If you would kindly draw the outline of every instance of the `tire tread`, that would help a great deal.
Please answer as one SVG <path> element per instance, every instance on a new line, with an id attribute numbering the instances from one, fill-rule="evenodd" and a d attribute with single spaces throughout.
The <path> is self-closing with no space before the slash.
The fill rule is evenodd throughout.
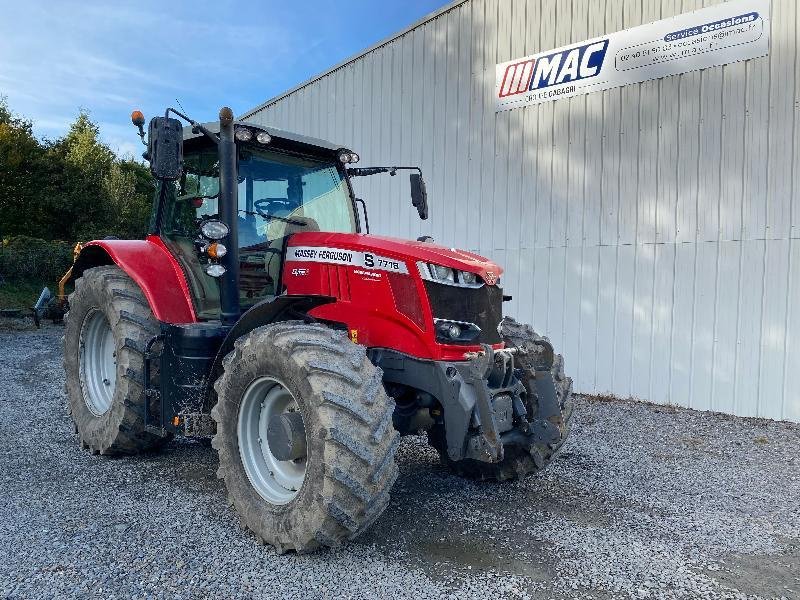
<path id="1" fill-rule="evenodd" d="M 70 310 L 65 314 L 64 363 L 69 409 L 81 446 L 95 453 L 106 455 L 134 454 L 160 447 L 169 437 L 148 432 L 144 427 L 144 406 L 148 399 L 144 392 L 143 371 L 145 343 L 160 331 L 147 301 L 138 285 L 115 264 L 87 269 L 75 283 L 75 289 L 68 299 Z M 82 323 L 76 322 L 93 308 L 104 310 L 118 342 L 117 360 L 120 365 L 118 371 L 117 388 L 111 410 L 116 418 L 105 418 L 98 426 L 85 408 L 77 356 Z"/>
<path id="2" fill-rule="evenodd" d="M 400 437 L 391 425 L 394 402 L 383 389 L 382 372 L 367 359 L 364 348 L 352 343 L 345 332 L 333 330 L 321 325 L 290 321 L 257 328 L 236 342 L 233 349 L 223 360 L 223 373 L 214 385 L 219 400 L 211 413 L 217 424 L 217 433 L 212 444 L 220 454 L 219 475 L 226 483 L 234 505 L 248 527 L 268 543 L 284 551 L 310 552 L 321 546 L 334 547 L 359 535 L 378 519 L 389 503 L 390 492 L 398 473 L 394 458 Z M 275 351 L 271 355 L 291 362 L 307 383 L 312 399 L 304 398 L 314 409 L 314 419 L 319 421 L 318 439 L 324 448 L 325 463 L 320 466 L 321 477 L 311 482 L 307 476 L 304 485 L 313 485 L 310 491 L 318 501 L 314 503 L 313 514 L 304 514 L 296 526 L 290 528 L 274 523 L 265 525 L 261 506 L 266 501 L 254 502 L 235 497 L 234 490 L 241 489 L 243 472 L 238 454 L 238 444 L 234 436 L 239 404 L 228 392 L 236 387 L 237 366 L 258 361 L 265 348 Z"/>

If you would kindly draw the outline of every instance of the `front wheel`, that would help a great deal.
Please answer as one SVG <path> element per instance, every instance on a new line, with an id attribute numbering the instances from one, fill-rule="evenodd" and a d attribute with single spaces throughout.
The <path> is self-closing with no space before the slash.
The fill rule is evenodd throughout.
<path id="1" fill-rule="evenodd" d="M 225 481 L 230 499 L 245 526 L 252 530 L 260 541 L 273 545 L 280 553 L 289 550 L 307 552 L 323 546 L 335 546 L 367 529 L 385 509 L 398 471 L 393 459 L 400 439 L 391 422 L 395 402 L 384 393 L 381 371 L 368 360 L 363 347 L 353 344 L 345 334 L 319 325 L 291 321 L 260 327 L 239 339 L 223 361 L 224 371 L 214 386 L 219 400 L 212 413 L 218 428 L 212 444 L 218 450 L 220 465 L 217 475 Z"/>

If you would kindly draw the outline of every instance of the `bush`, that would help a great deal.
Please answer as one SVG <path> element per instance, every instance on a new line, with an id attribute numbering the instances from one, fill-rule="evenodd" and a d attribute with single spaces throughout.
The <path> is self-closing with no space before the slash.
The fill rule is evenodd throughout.
<path id="1" fill-rule="evenodd" d="M 0 247 L 0 276 L 9 281 L 21 281 L 25 280 L 40 281 L 58 281 L 70 267 L 73 261 L 73 244 L 61 241 L 51 241 L 25 236 L 17 236 L 2 240 Z"/>
<path id="2" fill-rule="evenodd" d="M 87 240 L 113 236 L 123 239 L 142 238 L 146 234 L 155 186 L 148 168 L 130 157 L 120 159 L 100 138 L 99 128 L 85 111 L 81 111 L 64 136 L 56 140 L 40 140 L 34 137 L 34 123 L 14 114 L 0 95 L 0 224 L 0 237 L 29 236 L 60 240 Z"/>

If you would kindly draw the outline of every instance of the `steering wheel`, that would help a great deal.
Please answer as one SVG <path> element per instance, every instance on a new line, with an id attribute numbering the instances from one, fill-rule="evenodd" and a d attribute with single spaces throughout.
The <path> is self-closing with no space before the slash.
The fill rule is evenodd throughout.
<path id="1" fill-rule="evenodd" d="M 269 220 L 276 216 L 275 213 L 279 211 L 284 211 L 288 214 L 295 208 L 293 203 L 286 199 L 272 198 L 263 198 L 254 202 L 254 209 L 264 219 Z"/>

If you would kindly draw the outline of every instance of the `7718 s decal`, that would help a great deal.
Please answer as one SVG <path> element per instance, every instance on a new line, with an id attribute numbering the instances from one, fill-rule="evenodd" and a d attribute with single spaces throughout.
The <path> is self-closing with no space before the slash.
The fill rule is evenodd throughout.
<path id="1" fill-rule="evenodd" d="M 299 261 L 347 265 L 369 269 L 408 274 L 406 264 L 402 261 L 368 252 L 361 252 L 336 248 L 318 247 L 298 247 L 288 247 L 286 261 Z"/>

